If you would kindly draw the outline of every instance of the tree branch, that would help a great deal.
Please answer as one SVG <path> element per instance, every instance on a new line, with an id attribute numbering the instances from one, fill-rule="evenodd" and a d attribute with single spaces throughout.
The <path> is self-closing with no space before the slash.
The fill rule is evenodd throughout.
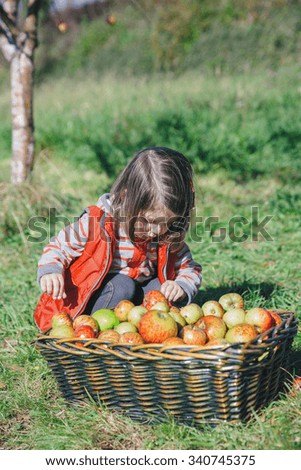
<path id="1" fill-rule="evenodd" d="M 13 38 L 8 30 L 0 24 L 0 48 L 6 60 L 10 63 L 12 59 L 18 48 L 14 38 Z"/>
<path id="2" fill-rule="evenodd" d="M 41 7 L 41 0 L 28 0 L 28 5 L 26 17 L 24 24 L 24 31 L 29 33 L 32 32 L 36 31 L 37 27 L 37 22 L 39 11 Z"/>
<path id="3" fill-rule="evenodd" d="M 0 4 L 0 20 L 2 20 L 6 27 L 10 32 L 13 37 L 17 37 L 19 33 L 19 31 L 14 21 L 10 18 L 8 14 L 4 9 L 1 3 Z"/>

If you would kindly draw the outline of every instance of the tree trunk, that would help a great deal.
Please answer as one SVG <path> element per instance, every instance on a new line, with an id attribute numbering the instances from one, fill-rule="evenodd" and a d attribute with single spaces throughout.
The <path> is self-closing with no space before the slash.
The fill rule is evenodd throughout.
<path id="1" fill-rule="evenodd" d="M 16 185 L 24 182 L 32 170 L 34 161 L 34 136 L 33 113 L 33 72 L 34 68 L 33 59 L 21 50 L 16 53 L 11 62 L 11 90 L 12 112 L 12 153 L 11 176 L 11 182 Z"/>
<path id="2" fill-rule="evenodd" d="M 11 76 L 12 127 L 12 149 L 11 182 L 15 185 L 23 183 L 30 174 L 32 170 L 34 161 L 34 136 L 33 113 L 33 84 L 34 62 L 34 52 L 37 45 L 37 37 L 38 15 L 41 4 L 41 0 L 27 0 L 26 16 L 22 22 L 19 6 L 21 0 L 3 0 L 0 4 L 0 47 L 5 57 L 10 64 Z M 19 23 L 23 23 L 21 29 Z"/>

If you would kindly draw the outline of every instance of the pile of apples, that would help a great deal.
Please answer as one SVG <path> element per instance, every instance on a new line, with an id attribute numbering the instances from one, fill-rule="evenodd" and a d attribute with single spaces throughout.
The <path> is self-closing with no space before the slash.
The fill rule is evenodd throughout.
<path id="1" fill-rule="evenodd" d="M 282 319 L 276 312 L 258 307 L 245 310 L 243 297 L 237 293 L 224 294 L 218 301 L 212 300 L 205 302 L 202 306 L 192 303 L 179 309 L 170 305 L 162 293 L 156 290 L 151 290 L 145 296 L 141 305 L 135 306 L 130 300 L 121 300 L 114 309 L 101 309 L 94 312 L 91 316 L 84 314 L 77 317 L 72 321 L 68 314 L 64 312 L 59 312 L 53 316 L 50 336 L 60 338 L 98 339 L 106 343 L 112 343 L 136 345 L 146 343 L 154 343 L 166 345 L 189 345 L 206 347 L 218 347 L 236 343 L 243 343 L 251 341 L 260 334 L 281 323 Z M 77 341 L 77 345 L 84 346 L 85 342 Z"/>

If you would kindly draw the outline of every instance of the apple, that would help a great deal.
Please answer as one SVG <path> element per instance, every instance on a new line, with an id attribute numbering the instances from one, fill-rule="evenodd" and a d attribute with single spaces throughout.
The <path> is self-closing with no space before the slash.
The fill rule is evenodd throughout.
<path id="1" fill-rule="evenodd" d="M 117 305 L 114 310 L 114 312 L 116 316 L 120 322 L 127 321 L 128 321 L 128 315 L 130 311 L 133 307 L 135 307 L 134 303 L 128 300 L 121 300 Z"/>
<path id="2" fill-rule="evenodd" d="M 216 301 L 212 300 L 213 301 L 209 301 L 205 302 L 202 306 L 202 308 L 204 315 L 204 316 L 213 315 L 217 317 L 222 318 L 224 313 L 224 310 L 220 303 Z"/>
<path id="3" fill-rule="evenodd" d="M 209 340 L 217 339 L 218 338 L 222 338 L 225 336 L 227 329 L 225 322 L 221 318 L 211 315 L 209 315 L 202 318 L 196 322 L 195 326 L 196 326 L 204 330 Z"/>
<path id="4" fill-rule="evenodd" d="M 238 324 L 244 323 L 245 321 L 245 312 L 243 309 L 239 308 L 231 308 L 222 317 L 228 328 L 231 328 Z"/>
<path id="5" fill-rule="evenodd" d="M 274 321 L 276 327 L 280 325 L 283 321 L 283 320 L 276 312 L 269 310 L 268 310 Z"/>
<path id="6" fill-rule="evenodd" d="M 173 306 L 170 306 L 169 314 L 171 312 L 180 313 L 180 309 L 177 307 L 172 305 Z"/>
<path id="7" fill-rule="evenodd" d="M 154 310 L 159 310 L 168 313 L 170 309 L 169 308 L 168 302 L 166 300 L 165 302 L 161 301 L 162 302 L 158 302 L 151 308 Z"/>
<path id="8" fill-rule="evenodd" d="M 147 343 L 160 343 L 169 337 L 177 336 L 178 328 L 176 321 L 171 317 L 168 313 L 157 310 L 148 310 L 142 317 L 138 327 L 138 330 L 143 339 Z"/>
<path id="9" fill-rule="evenodd" d="M 49 336 L 53 337 L 62 338 L 70 338 L 75 337 L 75 332 L 72 326 L 62 324 L 52 328 L 50 331 Z"/>
<path id="10" fill-rule="evenodd" d="M 119 344 L 131 344 L 136 345 L 143 344 L 144 342 L 142 337 L 139 333 L 135 332 L 126 332 L 120 335 Z"/>
<path id="11" fill-rule="evenodd" d="M 59 313 L 55 313 L 52 318 L 52 326 L 53 328 L 61 325 L 72 326 L 72 321 L 69 315 L 65 312 L 57 312 Z"/>
<path id="12" fill-rule="evenodd" d="M 75 330 L 75 336 L 82 339 L 89 339 L 97 337 L 94 331 L 91 326 L 85 325 L 83 325 L 81 326 Z M 86 343 L 79 342 L 74 343 L 79 346 L 82 346 Z"/>
<path id="13" fill-rule="evenodd" d="M 169 346 L 176 345 L 183 345 L 185 344 L 183 340 L 184 339 L 182 339 L 178 337 L 170 337 L 166 339 L 161 343 L 165 345 L 171 345 Z"/>
<path id="14" fill-rule="evenodd" d="M 113 328 L 119 324 L 119 321 L 115 314 L 113 310 L 107 309 L 101 309 L 96 311 L 92 314 L 92 318 L 94 318 L 98 324 L 99 329 L 102 331 Z"/>
<path id="15" fill-rule="evenodd" d="M 265 309 L 261 308 L 257 307 L 259 308 L 253 308 L 247 311 L 246 314 L 245 319 L 245 323 L 252 325 L 256 328 L 259 333 L 265 332 L 266 331 L 272 327 L 273 327 L 274 323 L 273 317 L 271 316 L 270 312 Z"/>
<path id="16" fill-rule="evenodd" d="M 194 303 L 192 303 L 185 306 L 180 309 L 180 312 L 182 316 L 188 324 L 193 324 L 197 321 L 204 316 L 204 314 L 202 308 L 198 305 Z"/>
<path id="17" fill-rule="evenodd" d="M 297 377 L 294 381 L 292 385 L 292 387 L 290 393 L 289 392 L 290 397 L 295 398 L 299 393 L 300 395 L 301 389 L 301 377 Z"/>
<path id="18" fill-rule="evenodd" d="M 258 334 L 256 328 L 252 325 L 246 323 L 242 323 L 242 324 L 235 325 L 233 328 L 229 329 L 227 333 L 226 334 L 225 339 L 230 343 L 243 343 L 248 342 L 254 339 Z"/>
<path id="19" fill-rule="evenodd" d="M 113 26 L 115 25 L 117 20 L 116 21 L 116 16 L 111 14 L 107 16 L 106 19 L 107 24 L 111 25 L 109 26 Z"/>
<path id="20" fill-rule="evenodd" d="M 189 325 L 185 325 L 187 326 L 184 326 L 180 333 L 180 335 L 186 345 L 204 345 L 207 341 L 207 336 L 204 330 L 195 326 Z"/>
<path id="21" fill-rule="evenodd" d="M 114 330 L 118 332 L 120 335 L 127 332 L 137 332 L 137 330 L 136 326 L 129 322 L 124 321 L 124 322 L 119 323 L 115 328 L 114 326 Z"/>
<path id="22" fill-rule="evenodd" d="M 237 293 L 229 293 L 220 297 L 219 302 L 226 311 L 232 308 L 243 308 L 244 306 L 244 301 L 242 297 L 242 296 Z"/>
<path id="23" fill-rule="evenodd" d="M 160 291 L 156 290 L 150 290 L 150 291 L 146 293 L 143 299 L 143 305 L 147 310 L 151 310 L 154 305 L 159 302 L 167 302 L 167 300 L 163 294 Z"/>
<path id="24" fill-rule="evenodd" d="M 224 338 L 216 338 L 216 339 L 208 341 L 204 346 L 203 348 L 218 348 L 226 346 L 228 346 L 231 344 Z"/>
<path id="25" fill-rule="evenodd" d="M 116 331 L 112 329 L 108 329 L 108 330 L 101 331 L 98 336 L 98 339 L 102 341 L 103 342 L 118 343 L 120 338 L 120 334 Z"/>
<path id="26" fill-rule="evenodd" d="M 182 315 L 181 314 L 179 309 L 175 310 L 176 309 L 170 309 L 170 311 L 168 312 L 171 317 L 175 320 L 178 325 L 179 329 L 185 326 L 186 325 L 186 321 Z"/>
<path id="27" fill-rule="evenodd" d="M 95 319 L 88 315 L 83 314 L 75 318 L 73 322 L 73 327 L 75 330 L 82 326 L 90 326 L 93 330 L 95 334 L 98 333 L 99 329 L 98 324 Z"/>
<path id="28" fill-rule="evenodd" d="M 140 306 L 136 306 L 131 309 L 128 315 L 128 321 L 134 325 L 134 326 L 138 327 L 138 326 L 143 315 L 143 314 L 147 312 L 147 309 L 141 305 Z"/>
<path id="29" fill-rule="evenodd" d="M 83 338 L 95 338 L 96 336 L 95 332 L 94 332 L 93 328 L 87 325 L 82 325 L 75 330 L 75 333 L 76 337 Z"/>

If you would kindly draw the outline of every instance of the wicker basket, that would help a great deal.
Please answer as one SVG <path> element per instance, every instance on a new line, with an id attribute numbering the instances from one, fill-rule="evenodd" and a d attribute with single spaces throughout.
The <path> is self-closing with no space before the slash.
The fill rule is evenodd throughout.
<path id="1" fill-rule="evenodd" d="M 121 411 L 133 419 L 145 422 L 157 422 L 171 415 L 179 422 L 189 424 L 229 422 L 234 423 L 247 420 L 252 414 L 252 410 L 257 410 L 271 402 L 283 388 L 292 341 L 297 331 L 297 321 L 295 313 L 278 311 L 283 319 L 281 324 L 258 337 L 248 344 L 238 344 L 216 349 L 205 349 L 189 346 L 163 346 L 158 344 L 128 345 L 106 344 L 98 340 L 80 340 L 85 342 L 85 346 L 77 346 L 78 338 L 70 340 L 56 339 L 45 335 L 37 338 L 36 346 L 47 361 L 52 372 L 65 399 L 70 402 L 92 399 L 109 408 Z"/>

